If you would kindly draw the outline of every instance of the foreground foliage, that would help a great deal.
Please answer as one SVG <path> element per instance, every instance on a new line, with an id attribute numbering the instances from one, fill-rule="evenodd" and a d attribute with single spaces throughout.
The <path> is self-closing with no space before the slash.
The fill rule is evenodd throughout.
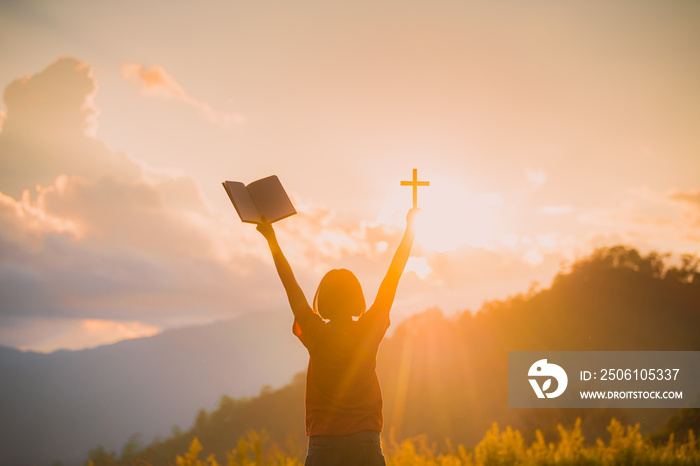
<path id="1" fill-rule="evenodd" d="M 586 446 L 581 430 L 581 419 L 577 420 L 571 431 L 558 425 L 559 438 L 558 442 L 546 442 L 542 431 L 536 430 L 536 438 L 530 445 L 526 444 L 520 432 L 509 427 L 501 431 L 495 423 L 473 450 L 465 448 L 462 444 L 454 448 L 448 440 L 445 451 L 438 452 L 435 444 L 428 444 L 424 435 L 398 443 L 392 440 L 385 444 L 385 453 L 388 466 L 407 466 L 411 465 L 430 466 L 562 465 L 662 465 L 687 466 L 700 464 L 700 451 L 695 432 L 690 429 L 687 442 L 676 442 L 672 434 L 664 445 L 654 445 L 640 434 L 639 425 L 625 427 L 613 418 L 607 428 L 610 438 L 606 441 L 598 439 L 594 445 Z M 213 453 L 203 459 L 198 458 L 203 447 L 197 437 L 192 438 L 188 451 L 172 459 L 168 464 L 180 466 L 302 466 L 303 458 L 286 454 L 274 446 L 267 446 L 269 438 L 265 432 L 251 431 L 238 440 L 237 447 L 228 452 L 225 459 L 217 459 Z M 88 461 L 88 466 L 114 465 L 119 464 L 110 454 Z M 132 458 L 127 464 L 146 466 L 152 465 L 147 458 Z"/>

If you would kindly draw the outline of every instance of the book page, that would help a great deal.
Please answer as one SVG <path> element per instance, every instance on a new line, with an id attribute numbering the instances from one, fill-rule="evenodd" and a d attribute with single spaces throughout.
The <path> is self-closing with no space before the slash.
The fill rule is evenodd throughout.
<path id="1" fill-rule="evenodd" d="M 297 213 L 280 182 L 277 176 L 273 175 L 256 181 L 247 186 L 248 191 L 260 215 L 266 217 L 271 223 Z"/>
<path id="2" fill-rule="evenodd" d="M 222 183 L 240 218 L 243 222 L 250 223 L 259 223 L 261 218 L 255 205 L 248 191 L 242 182 L 226 181 Z"/>

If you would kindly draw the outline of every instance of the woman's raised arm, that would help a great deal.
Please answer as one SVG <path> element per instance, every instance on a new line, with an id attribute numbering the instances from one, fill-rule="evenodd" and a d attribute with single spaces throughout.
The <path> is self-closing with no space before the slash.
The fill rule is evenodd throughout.
<path id="1" fill-rule="evenodd" d="M 313 312 L 310 307 L 306 298 L 294 275 L 291 267 L 280 247 L 273 228 L 269 221 L 263 217 L 262 222 L 258 224 L 257 229 L 266 239 L 270 248 L 275 266 L 286 292 L 290 306 L 296 318 L 306 312 Z"/>
<path id="2" fill-rule="evenodd" d="M 409 257 L 415 236 L 414 227 L 414 220 L 416 215 L 420 209 L 412 208 L 407 215 L 407 224 L 405 232 L 390 265 L 386 275 L 383 280 L 380 286 L 374 303 L 372 307 L 382 309 L 389 311 L 393 303 L 399 280 L 402 275 Z"/>

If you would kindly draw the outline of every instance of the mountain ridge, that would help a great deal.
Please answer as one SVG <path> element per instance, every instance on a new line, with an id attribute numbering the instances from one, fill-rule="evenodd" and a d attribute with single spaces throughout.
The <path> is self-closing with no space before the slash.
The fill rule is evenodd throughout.
<path id="1" fill-rule="evenodd" d="M 0 348 L 0 366 L 4 375 L 0 380 L 0 412 L 4 421 L 0 426 L 0 451 L 9 452 L 0 459 L 1 464 L 46 464 L 58 460 L 75 463 L 84 459 L 86 451 L 98 444 L 115 449 L 136 432 L 146 440 L 167 434 L 168 426 L 185 425 L 200 408 L 214 406 L 223 395 L 242 397 L 254 395 L 265 385 L 278 386 L 285 384 L 306 365 L 305 354 L 291 334 L 291 315 L 279 312 L 242 315 L 238 318 L 207 325 L 170 330 L 160 334 L 77 351 L 58 351 L 47 354 L 21 351 L 6 347 Z"/>

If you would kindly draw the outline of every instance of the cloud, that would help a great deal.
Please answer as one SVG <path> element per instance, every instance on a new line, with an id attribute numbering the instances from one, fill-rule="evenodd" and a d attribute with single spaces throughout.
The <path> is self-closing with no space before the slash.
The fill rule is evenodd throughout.
<path id="1" fill-rule="evenodd" d="M 681 210 L 683 217 L 686 221 L 691 223 L 691 231 L 687 231 L 683 238 L 692 242 L 697 242 L 697 234 L 695 233 L 700 225 L 700 189 L 686 191 L 676 190 L 669 194 L 668 198 L 681 208 Z"/>
<path id="2" fill-rule="evenodd" d="M 674 201 L 680 202 L 684 203 L 689 204 L 695 207 L 700 208 L 700 189 L 697 189 L 686 192 L 686 191 L 677 190 L 668 195 L 668 198 Z"/>
<path id="3" fill-rule="evenodd" d="M 176 99 L 185 102 L 193 99 L 185 90 L 164 68 L 159 65 L 153 65 L 149 68 L 139 64 L 126 62 L 121 66 L 121 74 L 124 80 L 140 83 L 143 94 L 147 96 L 165 99 Z"/>
<path id="4" fill-rule="evenodd" d="M 147 67 L 141 64 L 126 62 L 121 66 L 121 75 L 124 80 L 138 85 L 142 94 L 146 97 L 164 100 L 175 100 L 192 107 L 203 117 L 213 123 L 227 125 L 233 122 L 240 123 L 245 122 L 245 117 L 237 113 L 227 113 L 214 110 L 211 105 L 194 97 L 170 74 L 161 66 L 157 64 Z"/>
<path id="5" fill-rule="evenodd" d="M 646 187 L 626 189 L 626 195 L 617 203 L 603 209 L 594 209 L 586 211 L 579 210 L 578 218 L 582 226 L 595 229 L 596 236 L 600 238 L 610 238 L 609 245 L 614 241 L 632 244 L 642 249 L 655 249 L 680 253 L 697 250 L 697 240 L 695 234 L 700 223 L 700 190 L 688 190 L 656 191 Z"/>
<path id="6" fill-rule="evenodd" d="M 426 257 L 410 257 L 406 265 L 405 272 L 414 272 L 419 278 L 423 279 L 429 275 L 432 271 L 429 265 Z"/>
<path id="7" fill-rule="evenodd" d="M 82 62 L 74 58 L 62 57 L 37 74 L 13 81 L 5 90 L 3 96 L 6 107 L 6 114 L 0 135 L 0 191 L 18 199 L 24 189 L 33 188 L 36 184 L 49 185 L 60 174 L 78 175 L 89 178 L 108 175 L 126 179 L 133 179 L 140 176 L 140 168 L 122 153 L 109 150 L 105 144 L 94 137 L 99 113 L 93 101 L 99 88 L 94 79 L 92 69 Z"/>
<path id="8" fill-rule="evenodd" d="M 30 320 L 32 326 L 22 325 L 14 325 L 6 319 L 0 327 L 0 340 L 23 350 L 30 350 L 42 352 L 49 352 L 57 348 L 72 350 L 87 348 L 117 342 L 122 340 L 150 336 L 159 333 L 160 328 L 135 321 L 114 321 L 94 319 L 64 319 L 59 318 L 51 320 L 39 319 Z M 28 347 L 23 345 L 28 340 L 36 340 L 38 334 L 42 343 Z"/>
<path id="9" fill-rule="evenodd" d="M 1 314 L 54 318 L 118 320 L 142 320 L 150 325 L 165 326 L 181 319 L 191 323 L 233 315 L 237 312 L 268 308 L 275 302 L 266 295 L 256 296 L 247 292 L 249 286 L 267 288 L 273 286 L 275 278 L 264 271 L 267 265 L 227 240 L 228 227 L 207 211 L 196 193 L 192 180 L 171 178 L 161 181 L 123 180 L 107 177 L 91 180 L 77 176 L 59 175 L 53 184 L 37 189 L 34 200 L 27 193 L 19 201 L 0 194 L 0 293 L 2 297 Z M 169 198 L 167 192 L 179 187 L 181 198 Z M 195 191 L 187 196 L 187 187 Z"/>
<path id="10" fill-rule="evenodd" d="M 94 104 L 94 98 L 98 90 L 91 68 L 79 60 L 68 57 L 62 57 L 34 76 L 26 76 L 12 82 L 4 91 L 3 97 L 8 111 L 12 118 L 4 124 L 3 131 L 9 133 L 26 131 L 27 127 L 40 128 L 43 134 L 58 139 L 64 131 L 70 135 L 76 132 L 84 132 L 96 123 L 98 112 Z M 61 108 L 66 110 L 58 119 L 52 109 Z"/>
<path id="11" fill-rule="evenodd" d="M 114 151 L 88 131 L 99 113 L 93 102 L 98 87 L 90 67 L 75 58 L 61 58 L 39 73 L 14 81 L 4 91 L 7 113 L 0 136 L 0 321 L 12 320 L 12 335 L 25 335 L 23 343 L 12 340 L 6 328 L 0 330 L 0 344 L 16 344 L 37 349 L 97 344 L 174 325 L 209 321 L 247 311 L 272 308 L 277 294 L 250 295 L 248 288 L 271 288 L 276 278 L 267 272 L 268 263 L 249 259 L 250 253 L 230 240 L 230 226 L 208 210 L 195 183 L 190 177 L 165 175 L 147 170 L 120 152 Z M 41 328 L 64 328 L 63 334 L 49 337 Z"/>

